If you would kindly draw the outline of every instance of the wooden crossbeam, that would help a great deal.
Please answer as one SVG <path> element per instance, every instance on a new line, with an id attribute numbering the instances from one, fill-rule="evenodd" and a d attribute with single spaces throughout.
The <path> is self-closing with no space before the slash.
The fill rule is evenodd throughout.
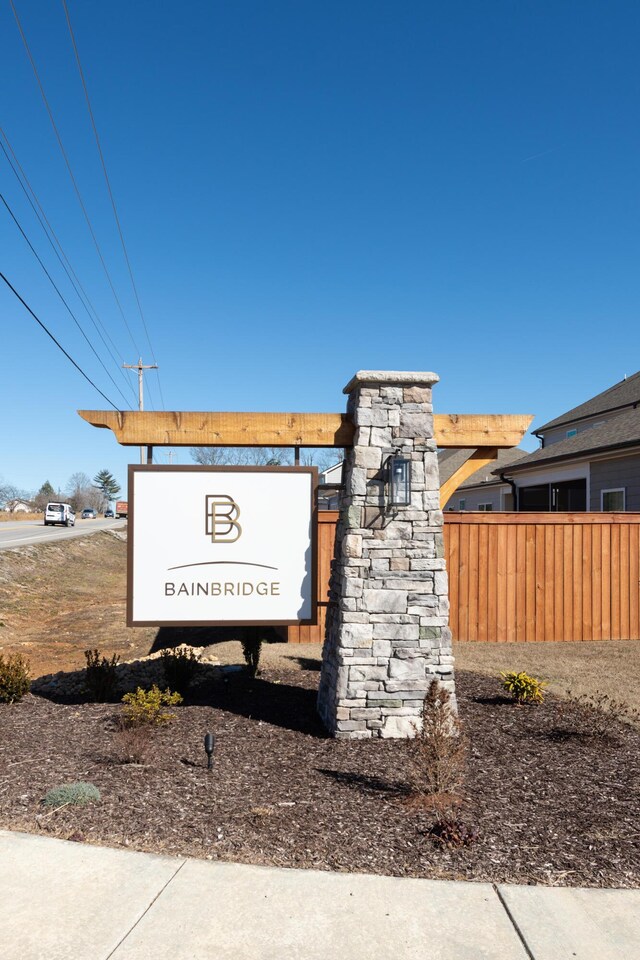
<path id="1" fill-rule="evenodd" d="M 254 446 L 347 447 L 353 444 L 354 427 L 345 415 L 308 413 L 242 413 L 234 412 L 78 411 L 81 417 L 94 426 L 111 429 L 121 445 L 184 446 Z"/>
<path id="2" fill-rule="evenodd" d="M 345 414 L 327 413 L 289 413 L 102 411 L 80 410 L 79 415 L 95 427 L 111 429 L 120 444 L 132 446 L 247 446 L 349 447 L 353 445 L 355 428 Z M 533 418 L 525 415 L 459 415 L 435 414 L 434 419 L 434 436 L 438 447 L 485 447 L 510 448 L 518 445 Z"/>
<path id="3" fill-rule="evenodd" d="M 512 448 L 520 443 L 533 419 L 532 415 L 435 414 L 434 419 L 434 437 L 439 448 L 464 448 L 483 447 Z"/>
<path id="4" fill-rule="evenodd" d="M 459 486 L 463 483 L 478 470 L 493 462 L 497 456 L 497 448 L 482 447 L 473 451 L 465 462 L 453 473 L 451 477 L 442 484 L 440 488 L 440 506 L 442 510 L 447 502 Z"/>

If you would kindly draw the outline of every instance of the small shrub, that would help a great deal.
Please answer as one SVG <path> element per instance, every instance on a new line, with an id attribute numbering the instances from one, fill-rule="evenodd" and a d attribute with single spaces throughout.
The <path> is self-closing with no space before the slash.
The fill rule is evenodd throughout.
<path id="1" fill-rule="evenodd" d="M 502 684 L 503 688 L 511 695 L 516 703 L 521 704 L 538 704 L 543 702 L 544 698 L 543 689 L 547 683 L 529 675 L 525 672 L 501 672 Z"/>
<path id="2" fill-rule="evenodd" d="M 437 820 L 443 820 L 450 816 L 451 810 L 460 803 L 459 792 L 463 784 L 466 756 L 466 742 L 460 721 L 453 707 L 449 691 L 440 682 L 433 680 L 424 701 L 421 728 L 417 730 L 415 738 L 407 741 L 409 757 L 409 787 L 412 794 L 431 798 L 428 804 Z"/>
<path id="3" fill-rule="evenodd" d="M 151 746 L 151 741 L 149 725 L 128 726 L 123 723 L 117 730 L 114 736 L 113 756 L 116 762 L 122 764 L 144 764 L 148 757 Z"/>
<path id="4" fill-rule="evenodd" d="M 261 635 L 257 630 L 246 629 L 241 638 L 241 642 L 243 654 L 246 663 L 250 674 L 253 678 L 257 675 L 263 640 Z"/>
<path id="5" fill-rule="evenodd" d="M 430 837 L 444 846 L 451 847 L 469 846 L 476 842 L 478 838 L 478 832 L 477 828 L 457 818 L 438 819 L 429 832 Z"/>
<path id="6" fill-rule="evenodd" d="M 139 687 L 132 693 L 125 694 L 121 701 L 126 704 L 123 710 L 124 724 L 129 727 L 136 727 L 148 725 L 153 726 L 161 725 L 175 719 L 175 715 L 166 711 L 165 707 L 179 705 L 184 701 L 182 697 L 178 692 L 173 693 L 168 689 L 161 691 L 155 683 L 150 690 L 146 691 Z"/>
<path id="7" fill-rule="evenodd" d="M 85 782 L 77 782 L 69 784 L 62 785 L 48 791 L 44 798 L 43 803 L 48 806 L 57 808 L 67 804 L 76 805 L 85 805 L 92 802 L 97 802 L 101 799 L 100 791 L 93 784 Z"/>
<path id="8" fill-rule="evenodd" d="M 183 647 L 178 647 L 174 649 L 166 649 L 162 651 L 162 658 L 165 680 L 169 688 L 175 690 L 184 695 L 197 672 L 200 660 L 193 650 Z"/>
<path id="9" fill-rule="evenodd" d="M 6 656 L 0 655 L 0 702 L 7 703 L 15 703 L 20 701 L 30 688 L 30 668 L 29 663 L 20 653 Z"/>
<path id="10" fill-rule="evenodd" d="M 640 711 L 623 701 L 617 701 L 597 690 L 593 695 L 585 693 L 575 696 L 567 689 L 567 702 L 559 704 L 559 711 L 565 726 L 559 729 L 585 737 L 607 741 L 615 740 L 616 724 L 621 724 L 633 726 L 640 725 Z"/>
<path id="11" fill-rule="evenodd" d="M 117 682 L 117 667 L 120 657 L 115 654 L 109 659 L 105 656 L 101 656 L 99 649 L 89 650 L 83 652 L 86 660 L 85 679 L 85 684 L 94 702 L 103 703 L 112 701 L 115 697 Z"/>

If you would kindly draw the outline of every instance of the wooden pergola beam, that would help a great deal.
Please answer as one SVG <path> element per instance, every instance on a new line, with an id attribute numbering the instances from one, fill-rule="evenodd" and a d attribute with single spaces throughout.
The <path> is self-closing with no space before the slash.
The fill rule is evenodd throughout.
<path id="1" fill-rule="evenodd" d="M 500 449 L 516 447 L 522 441 L 533 419 L 533 415 L 434 414 L 434 437 L 439 448 L 463 448 L 494 447 Z"/>
<path id="2" fill-rule="evenodd" d="M 94 426 L 111 429 L 120 444 L 135 446 L 147 445 L 158 446 L 207 446 L 346 447 L 353 444 L 354 427 L 344 414 L 278 413 L 118 411 L 82 411 L 78 414 Z"/>
<path id="3" fill-rule="evenodd" d="M 453 473 L 451 477 L 442 484 L 440 488 L 440 506 L 442 510 L 447 502 L 459 486 L 463 483 L 477 471 L 493 462 L 497 456 L 497 448 L 486 447 L 482 447 L 473 451 L 465 462 Z"/>
<path id="4" fill-rule="evenodd" d="M 95 427 L 111 429 L 120 444 L 130 446 L 216 446 L 349 447 L 353 445 L 355 427 L 345 414 L 327 413 L 287 413 L 104 411 L 80 410 L 79 415 Z M 519 445 L 533 417 L 526 415 L 461 415 L 435 414 L 434 419 L 434 436 L 438 447 L 483 447 L 510 448 Z"/>

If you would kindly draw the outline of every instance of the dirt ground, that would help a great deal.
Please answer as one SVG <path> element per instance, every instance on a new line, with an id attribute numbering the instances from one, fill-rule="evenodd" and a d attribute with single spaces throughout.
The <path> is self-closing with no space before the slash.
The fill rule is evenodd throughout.
<path id="1" fill-rule="evenodd" d="M 115 653 L 125 660 L 147 655 L 159 646 L 170 646 L 184 639 L 196 646 L 216 642 L 216 655 L 223 664 L 244 662 L 239 641 L 217 639 L 226 632 L 221 630 L 162 631 L 157 628 L 127 628 L 126 623 L 126 541 L 118 531 L 104 531 L 85 537 L 0 551 L 0 653 L 20 652 L 29 658 L 33 676 L 85 667 L 84 649 L 97 648 L 108 657 Z M 268 644 L 263 645 L 262 665 L 279 669 L 300 669 L 309 657 L 319 665 L 321 645 Z"/>
<path id="2" fill-rule="evenodd" d="M 0 652 L 19 650 L 29 657 L 34 675 L 84 667 L 84 649 L 97 647 L 106 654 L 118 653 L 123 660 L 146 655 L 154 649 L 187 639 L 156 628 L 127 628 L 125 621 L 126 571 L 126 543 L 118 532 L 106 531 L 85 537 L 0 552 Z M 640 641 L 610 641 L 573 643 L 455 643 L 454 648 L 457 668 L 495 676 L 502 670 L 513 671 L 525 670 L 549 681 L 549 690 L 562 695 L 569 689 L 575 694 L 601 692 L 640 709 Z M 319 665 L 321 645 L 296 645 L 264 643 L 261 662 L 264 668 L 292 670 Z M 216 654 L 222 663 L 242 663 L 240 643 L 221 639 L 222 631 L 190 630 L 188 642 L 198 646 L 216 642 Z"/>
<path id="3" fill-rule="evenodd" d="M 549 682 L 548 691 L 561 695 L 569 691 L 574 695 L 588 694 L 593 695 L 604 694 L 614 700 L 628 703 L 632 708 L 640 710 L 640 641 L 584 641 L 586 642 L 453 643 L 457 668 L 495 676 L 501 671 L 518 672 L 523 670 Z"/>

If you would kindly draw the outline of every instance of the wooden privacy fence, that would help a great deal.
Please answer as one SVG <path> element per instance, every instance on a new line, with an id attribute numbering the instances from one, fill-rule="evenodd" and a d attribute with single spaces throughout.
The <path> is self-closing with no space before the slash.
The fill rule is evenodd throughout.
<path id="1" fill-rule="evenodd" d="M 518 641 L 640 639 L 640 513 L 445 513 L 445 551 L 449 581 L 451 627 L 455 639 L 478 641 Z M 318 512 L 318 621 L 316 625 L 288 627 L 288 640 L 295 643 L 324 642 L 330 570 L 338 511 Z"/>
<path id="2" fill-rule="evenodd" d="M 640 513 L 463 513 L 445 515 L 445 550 L 449 580 L 451 628 L 455 639 L 478 641 L 551 641 L 629 639 L 640 639 Z"/>

